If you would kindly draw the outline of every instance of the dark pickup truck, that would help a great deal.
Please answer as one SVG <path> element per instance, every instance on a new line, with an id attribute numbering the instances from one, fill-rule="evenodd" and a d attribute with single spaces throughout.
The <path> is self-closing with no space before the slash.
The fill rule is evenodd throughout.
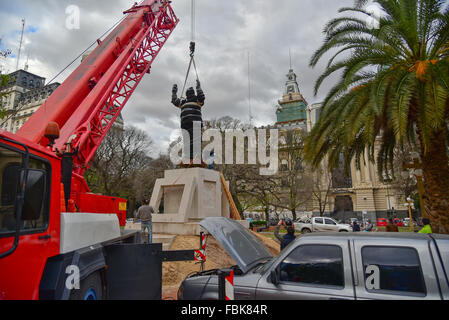
<path id="1" fill-rule="evenodd" d="M 234 296 L 236 300 L 309 300 L 313 299 L 326 300 L 356 300 L 379 299 L 410 300 L 449 300 L 449 283 L 448 279 L 449 261 L 449 235 L 428 235 L 409 233 L 319 233 L 300 236 L 274 258 L 257 238 L 237 222 L 223 218 L 208 218 L 199 223 L 208 230 L 231 256 L 237 264 L 234 268 Z M 193 300 L 209 300 L 218 299 L 218 269 L 190 275 L 181 285 L 178 292 L 178 299 Z"/>

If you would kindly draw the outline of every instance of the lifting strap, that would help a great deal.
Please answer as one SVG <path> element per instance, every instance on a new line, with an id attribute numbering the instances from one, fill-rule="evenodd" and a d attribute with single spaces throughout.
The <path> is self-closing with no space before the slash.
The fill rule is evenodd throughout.
<path id="1" fill-rule="evenodd" d="M 194 57 L 195 51 L 195 42 L 192 41 L 190 44 L 190 57 L 191 57 L 190 61 L 186 75 L 182 91 L 181 96 L 181 100 L 185 99 L 184 95 L 186 86 L 190 72 L 192 66 L 193 64 L 196 76 L 196 80 L 199 81 L 199 77 L 195 61 Z"/>

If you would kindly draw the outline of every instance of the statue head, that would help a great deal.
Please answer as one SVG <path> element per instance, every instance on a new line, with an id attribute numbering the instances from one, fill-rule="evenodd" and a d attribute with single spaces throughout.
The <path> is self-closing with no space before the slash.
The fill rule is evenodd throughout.
<path id="1" fill-rule="evenodd" d="M 186 91 L 186 97 L 188 102 L 192 102 L 197 100 L 194 89 L 195 88 L 191 87 Z"/>

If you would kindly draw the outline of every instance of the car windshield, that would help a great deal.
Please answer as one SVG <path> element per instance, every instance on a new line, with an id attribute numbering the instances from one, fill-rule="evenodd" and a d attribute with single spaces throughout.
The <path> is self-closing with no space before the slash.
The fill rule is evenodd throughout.
<path id="1" fill-rule="evenodd" d="M 276 256 L 268 260 L 263 264 L 258 266 L 254 271 L 254 273 L 258 273 L 262 274 L 269 270 L 270 268 L 277 259 L 277 258 L 283 254 L 283 252 L 289 249 L 289 247 L 295 243 L 295 241 L 293 241 L 288 245 Z"/>

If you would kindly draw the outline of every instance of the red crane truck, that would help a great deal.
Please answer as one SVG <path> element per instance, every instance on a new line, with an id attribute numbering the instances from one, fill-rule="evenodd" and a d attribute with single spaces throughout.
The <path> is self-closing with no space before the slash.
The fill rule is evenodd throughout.
<path id="1" fill-rule="evenodd" d="M 103 41 L 99 40 L 96 48 L 31 117 L 15 135 L 0 129 L 0 299 L 51 299 L 150 298 L 158 295 L 139 284 L 152 282 L 136 269 L 131 277 L 127 278 L 124 270 L 133 273 L 125 263 L 130 256 L 155 256 L 156 247 L 137 245 L 139 234 L 121 231 L 119 225 L 124 223 L 126 200 L 91 193 L 83 175 L 100 144 L 145 74 L 150 72 L 151 65 L 179 21 L 173 11 L 169 0 L 145 0 L 123 13 L 127 15 Z M 72 291 L 67 284 L 68 276 L 79 276 L 81 289 Z M 160 269 L 158 261 L 147 259 L 144 267 Z"/>

